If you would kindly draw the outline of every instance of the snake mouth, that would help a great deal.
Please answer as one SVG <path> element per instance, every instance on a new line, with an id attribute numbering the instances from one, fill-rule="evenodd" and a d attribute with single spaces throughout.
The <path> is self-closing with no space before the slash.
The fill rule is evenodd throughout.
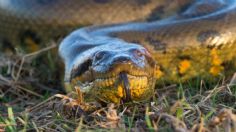
<path id="1" fill-rule="evenodd" d="M 95 80 L 94 83 L 94 85 L 97 89 L 100 89 L 104 94 L 103 95 L 108 97 L 104 97 L 105 98 L 109 98 L 109 100 L 114 100 L 115 98 L 119 98 L 124 102 L 128 102 L 134 100 L 133 98 L 138 95 L 134 95 L 134 93 L 137 94 L 142 94 L 136 92 L 148 89 L 148 81 L 149 77 L 147 76 L 136 76 L 125 73 L 127 72 L 122 72 L 118 75 L 113 77 L 100 79 L 100 78 Z M 110 90 L 114 90 L 111 92 L 115 93 L 116 94 L 112 95 L 117 97 L 113 97 L 111 95 L 107 94 L 107 95 L 104 93 L 108 93 Z M 100 90 L 96 91 L 98 92 Z M 103 100 L 105 99 L 101 99 Z M 107 89 L 107 92 L 106 91 Z"/>
<path id="2" fill-rule="evenodd" d="M 153 68 L 149 67 L 147 67 L 144 69 L 134 66 L 135 65 L 124 63 L 126 64 L 122 64 L 114 65 L 108 71 L 104 72 L 99 72 L 94 70 L 94 68 L 91 68 L 83 74 L 72 79 L 72 84 L 79 86 L 80 90 L 85 93 L 89 93 L 89 94 L 103 102 L 110 103 L 108 102 L 118 103 L 122 102 L 139 101 L 149 99 L 150 95 L 153 93 L 155 80 L 153 77 Z"/>

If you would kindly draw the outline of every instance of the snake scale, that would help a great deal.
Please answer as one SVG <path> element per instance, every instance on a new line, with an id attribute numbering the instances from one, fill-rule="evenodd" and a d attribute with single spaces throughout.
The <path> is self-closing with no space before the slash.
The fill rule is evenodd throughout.
<path id="1" fill-rule="evenodd" d="M 26 35 L 33 37 L 36 43 L 43 43 L 50 39 L 59 38 L 77 28 L 79 29 L 74 31 L 64 38 L 59 47 L 59 52 L 65 63 L 65 82 L 67 86 L 74 87 L 83 93 L 88 93 L 93 97 L 101 101 L 118 103 L 122 101 L 141 101 L 150 98 L 153 94 L 156 83 L 166 80 L 170 82 L 184 81 L 199 76 L 209 78 L 216 78 L 220 76 L 228 76 L 232 75 L 236 68 L 236 47 L 235 43 L 236 39 L 236 4 L 235 0 L 197 0 L 193 1 L 187 0 L 129 0 L 125 1 L 121 0 L 72 0 L 68 1 L 60 0 L 24 0 L 20 1 L 14 0 L 0 0 L 0 38 L 3 43 L 11 43 L 16 46 Z M 93 25 L 87 27 L 79 28 L 85 25 Z"/>

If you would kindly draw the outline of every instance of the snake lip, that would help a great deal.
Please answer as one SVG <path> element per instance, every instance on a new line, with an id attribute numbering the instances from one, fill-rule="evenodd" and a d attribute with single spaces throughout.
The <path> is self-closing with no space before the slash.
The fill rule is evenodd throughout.
<path id="1" fill-rule="evenodd" d="M 89 70 L 90 71 L 87 71 L 83 74 L 80 76 L 78 76 L 72 79 L 72 83 L 77 84 L 78 82 L 78 81 L 82 83 L 88 83 L 86 84 L 90 83 L 101 84 L 98 82 L 106 82 L 103 84 L 106 84 L 108 86 L 112 84 L 117 80 L 118 80 L 119 74 L 122 73 L 126 73 L 129 78 L 147 78 L 151 75 L 145 74 L 147 73 L 143 74 L 145 72 L 137 71 L 125 71 L 125 70 L 118 72 L 99 73 L 93 73 L 93 72 Z"/>
<path id="2" fill-rule="evenodd" d="M 152 76 L 152 71 L 150 67 L 145 68 L 141 68 L 136 66 L 132 64 L 126 63 L 122 64 L 117 64 L 112 66 L 106 71 L 101 72 L 96 69 L 97 67 L 90 68 L 85 72 L 81 75 L 79 76 L 73 77 L 72 82 L 75 81 L 80 81 L 82 83 L 89 82 L 93 82 L 100 79 L 100 80 L 105 79 L 113 78 L 117 78 L 118 75 L 123 72 L 127 73 L 127 75 L 138 77 L 148 77 Z"/>
<path id="3" fill-rule="evenodd" d="M 117 82 L 118 84 L 119 79 L 124 77 L 120 77 L 122 76 L 120 75 L 125 73 L 127 77 L 132 79 L 137 78 L 142 79 L 146 79 L 149 77 L 147 76 L 136 76 L 128 74 L 125 72 L 120 72 L 122 73 L 118 74 L 115 76 L 110 77 L 106 78 L 96 78 L 96 79 L 92 81 L 95 85 L 95 86 L 99 87 L 103 87 L 114 86 Z"/>

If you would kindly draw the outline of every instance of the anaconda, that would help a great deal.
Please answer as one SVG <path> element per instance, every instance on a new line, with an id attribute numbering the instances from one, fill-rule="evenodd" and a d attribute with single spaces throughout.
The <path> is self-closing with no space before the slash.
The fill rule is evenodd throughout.
<path id="1" fill-rule="evenodd" d="M 146 0 L 133 0 L 126 2 L 120 11 L 115 13 L 118 17 L 120 12 L 124 18 L 124 23 L 101 26 L 92 26 L 79 29 L 68 35 L 61 43 L 59 49 L 60 54 L 65 63 L 65 83 L 77 88 L 82 92 L 90 94 L 93 97 L 104 102 L 113 102 L 118 103 L 122 101 L 139 101 L 149 99 L 154 92 L 155 84 L 162 80 L 166 80 L 172 82 L 184 81 L 199 76 L 210 78 L 215 78 L 219 76 L 228 76 L 232 75 L 236 68 L 236 57 L 235 53 L 236 49 L 235 43 L 236 39 L 236 27 L 235 23 L 236 17 L 236 4 L 235 0 L 201 0 L 195 1 L 190 4 L 189 1 L 179 4 L 185 6 L 179 12 L 161 20 L 149 22 L 125 22 L 129 21 L 148 18 L 154 12 L 150 12 L 157 9 L 161 10 L 158 1 Z M 117 1 L 95 0 L 84 3 L 85 6 L 89 4 L 94 6 L 103 5 L 104 16 L 96 17 L 89 15 L 87 20 L 92 23 L 110 23 L 104 19 L 110 19 L 109 17 L 112 12 L 106 11 L 107 15 L 105 15 L 105 5 L 112 10 L 119 8 Z M 25 18 L 32 20 L 34 15 L 37 21 L 42 21 L 46 24 L 45 29 L 47 29 L 55 22 L 53 21 L 57 16 L 53 17 L 49 16 L 38 18 L 41 14 L 37 12 L 30 16 L 25 15 Z M 16 21 L 14 13 L 21 17 L 28 10 L 23 6 L 17 10 L 7 10 Z M 119 20 L 111 18 L 112 19 L 111 23 L 117 23 L 123 21 L 121 16 Z M 7 6 L 15 4 L 6 4 L 7 2 L 3 2 L 5 5 L 0 8 L 5 11 Z M 72 15 L 65 15 L 66 17 L 61 20 L 62 24 L 64 19 L 69 20 Z M 59 30 L 64 27 L 60 25 L 53 28 Z M 41 30 L 44 36 L 45 31 L 38 28 L 34 30 Z M 5 39 L 8 40 L 10 35 L 6 35 Z M 100 18 L 100 22 L 95 21 L 96 18 Z M 27 26 L 21 26 L 28 31 Z M 52 8 L 46 5 L 45 9 Z M 87 14 L 83 14 L 82 20 Z M 4 25 L 2 21 L 0 21 L 0 25 Z M 6 34 L 8 28 L 5 28 L 5 34 Z M 75 18 L 70 20 L 80 20 Z M 73 11 L 77 8 L 72 7 Z M 88 9 L 90 11 L 96 8 Z M 33 24 L 28 27 L 34 27 Z M 130 17 L 129 15 L 136 17 Z"/>

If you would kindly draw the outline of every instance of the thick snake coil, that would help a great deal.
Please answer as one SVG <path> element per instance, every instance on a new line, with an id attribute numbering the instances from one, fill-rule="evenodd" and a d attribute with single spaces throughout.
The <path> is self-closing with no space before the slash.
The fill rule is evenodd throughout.
<path id="1" fill-rule="evenodd" d="M 50 39 L 54 39 L 64 35 L 74 29 L 84 25 L 99 24 L 111 24 L 103 26 L 91 26 L 79 29 L 73 32 L 62 41 L 59 48 L 59 52 L 65 63 L 66 68 L 65 73 L 65 82 L 80 91 L 86 93 L 99 100 L 104 102 L 139 101 L 145 100 L 153 96 L 155 84 L 164 80 L 168 82 L 173 82 L 184 81 L 195 77 L 216 78 L 219 76 L 229 76 L 236 70 L 236 47 L 235 43 L 236 39 L 236 4 L 235 0 L 198 0 L 194 1 L 182 0 L 93 0 L 82 1 L 76 0 L 65 1 L 63 0 L 53 0 L 49 1 L 45 0 L 0 0 L 0 38 L 3 43 L 10 43 L 14 45 L 21 41 L 31 44 L 38 43 L 43 43 Z M 33 38 L 33 42 L 26 41 L 28 36 Z"/>

